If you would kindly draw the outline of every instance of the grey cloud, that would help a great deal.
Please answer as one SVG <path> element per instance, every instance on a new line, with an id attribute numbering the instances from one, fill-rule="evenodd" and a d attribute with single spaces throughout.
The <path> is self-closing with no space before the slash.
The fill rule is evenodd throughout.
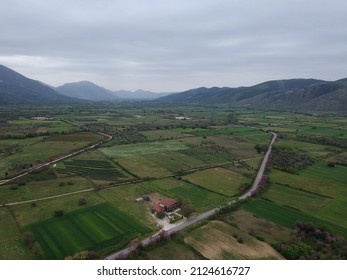
<path id="1" fill-rule="evenodd" d="M 2 28 L 0 39 L 0 62 L 33 78 L 55 85 L 78 80 L 89 80 L 111 89 L 134 89 L 142 88 L 150 90 L 167 91 L 182 90 L 200 86 L 236 86 L 255 83 L 275 78 L 313 77 L 329 79 L 337 79 L 346 76 L 344 68 L 347 62 L 345 51 L 347 47 L 347 30 L 345 22 L 347 2 L 335 0 L 309 0 L 305 1 L 291 0 L 280 1 L 272 0 L 146 0 L 108 0 L 94 1 L 90 0 L 58 1 L 29 0 L 23 1 L 3 0 L 0 21 Z"/>

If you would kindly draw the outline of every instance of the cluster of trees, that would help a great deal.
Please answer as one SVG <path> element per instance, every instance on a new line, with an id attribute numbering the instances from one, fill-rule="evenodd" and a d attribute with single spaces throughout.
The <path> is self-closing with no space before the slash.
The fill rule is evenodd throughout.
<path id="1" fill-rule="evenodd" d="M 345 260 L 347 257 L 347 242 L 343 239 L 330 233 L 326 230 L 315 226 L 313 223 L 304 221 L 297 221 L 291 238 L 288 242 L 277 244 L 277 249 L 286 259 L 308 259 L 312 260 L 327 259 L 338 259 Z"/>
<path id="2" fill-rule="evenodd" d="M 296 135 L 296 140 L 313 143 L 318 144 L 328 145 L 343 148 L 347 148 L 347 140 L 345 139 L 332 137 L 322 136 L 318 136 L 300 135 Z"/>
<path id="3" fill-rule="evenodd" d="M 268 176 L 264 175 L 263 175 L 259 183 L 258 188 L 252 191 L 252 197 L 257 197 L 259 196 L 266 191 L 267 191 L 270 185 L 270 180 Z"/>
<path id="4" fill-rule="evenodd" d="M 113 134 L 116 144 L 129 144 L 134 143 L 145 142 L 147 141 L 147 137 L 144 135 L 138 132 L 136 128 L 128 127 L 129 128 L 121 129 L 116 129 Z"/>
<path id="5" fill-rule="evenodd" d="M 306 154 L 302 152 L 289 147 L 278 147 L 274 146 L 272 151 L 271 158 L 271 167 L 287 172 L 292 173 L 297 173 L 301 170 L 315 163 L 315 160 Z"/>
<path id="6" fill-rule="evenodd" d="M 27 231 L 22 234 L 22 239 L 24 244 L 31 252 L 35 257 L 40 258 L 43 256 L 43 253 L 41 248 L 39 244 L 32 233 Z"/>
<path id="7" fill-rule="evenodd" d="M 267 145 L 261 144 L 256 144 L 254 147 L 258 154 L 263 153 L 265 153 L 267 151 L 268 147 Z"/>

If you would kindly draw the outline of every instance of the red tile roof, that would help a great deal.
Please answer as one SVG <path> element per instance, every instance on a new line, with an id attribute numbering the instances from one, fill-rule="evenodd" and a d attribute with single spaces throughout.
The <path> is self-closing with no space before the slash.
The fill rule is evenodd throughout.
<path id="1" fill-rule="evenodd" d="M 169 207 L 177 203 L 178 202 L 174 199 L 168 198 L 169 199 L 165 199 L 160 203 L 165 207 Z"/>
<path id="2" fill-rule="evenodd" d="M 156 205 L 153 207 L 156 212 L 159 213 L 163 211 L 164 209 L 164 207 L 160 205 L 156 204 L 158 205 Z"/>

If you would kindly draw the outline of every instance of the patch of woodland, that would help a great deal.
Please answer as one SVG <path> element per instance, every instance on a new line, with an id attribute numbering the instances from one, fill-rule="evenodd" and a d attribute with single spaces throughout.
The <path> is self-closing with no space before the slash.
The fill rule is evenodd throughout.
<path id="1" fill-rule="evenodd" d="M 273 168 L 281 170 L 286 172 L 295 174 L 304 169 L 314 164 L 316 160 L 312 158 L 307 154 L 299 150 L 288 147 L 278 147 L 274 146 L 270 158 L 270 164 L 269 168 Z"/>
<path id="2" fill-rule="evenodd" d="M 322 228 L 317 227 L 313 223 L 305 221 L 297 221 L 290 240 L 276 245 L 278 251 L 287 259 L 296 260 L 296 259 L 309 260 L 345 260 L 347 257 L 347 242 L 340 237 L 333 234 Z"/>

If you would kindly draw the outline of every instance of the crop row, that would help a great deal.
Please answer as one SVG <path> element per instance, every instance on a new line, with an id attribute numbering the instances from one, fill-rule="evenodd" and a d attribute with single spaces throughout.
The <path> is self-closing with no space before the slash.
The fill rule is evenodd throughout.
<path id="1" fill-rule="evenodd" d="M 225 148 L 221 146 L 211 146 L 209 147 L 194 147 L 189 149 L 181 150 L 180 152 L 188 156 L 198 159 L 207 163 L 217 163 L 222 162 L 229 161 L 233 159 L 233 155 Z"/>
<path id="2" fill-rule="evenodd" d="M 143 142 L 147 141 L 147 137 L 134 130 L 126 130 L 124 131 L 117 131 L 113 134 L 115 142 L 118 144 L 126 144 Z"/>
<path id="3" fill-rule="evenodd" d="M 58 173 L 66 174 L 70 174 L 75 173 L 83 175 L 95 180 L 117 180 L 120 178 L 126 178 L 126 175 L 115 167 L 113 167 L 110 163 L 106 161 L 86 160 L 73 160 L 65 162 L 65 169 L 60 168 L 56 169 Z"/>

